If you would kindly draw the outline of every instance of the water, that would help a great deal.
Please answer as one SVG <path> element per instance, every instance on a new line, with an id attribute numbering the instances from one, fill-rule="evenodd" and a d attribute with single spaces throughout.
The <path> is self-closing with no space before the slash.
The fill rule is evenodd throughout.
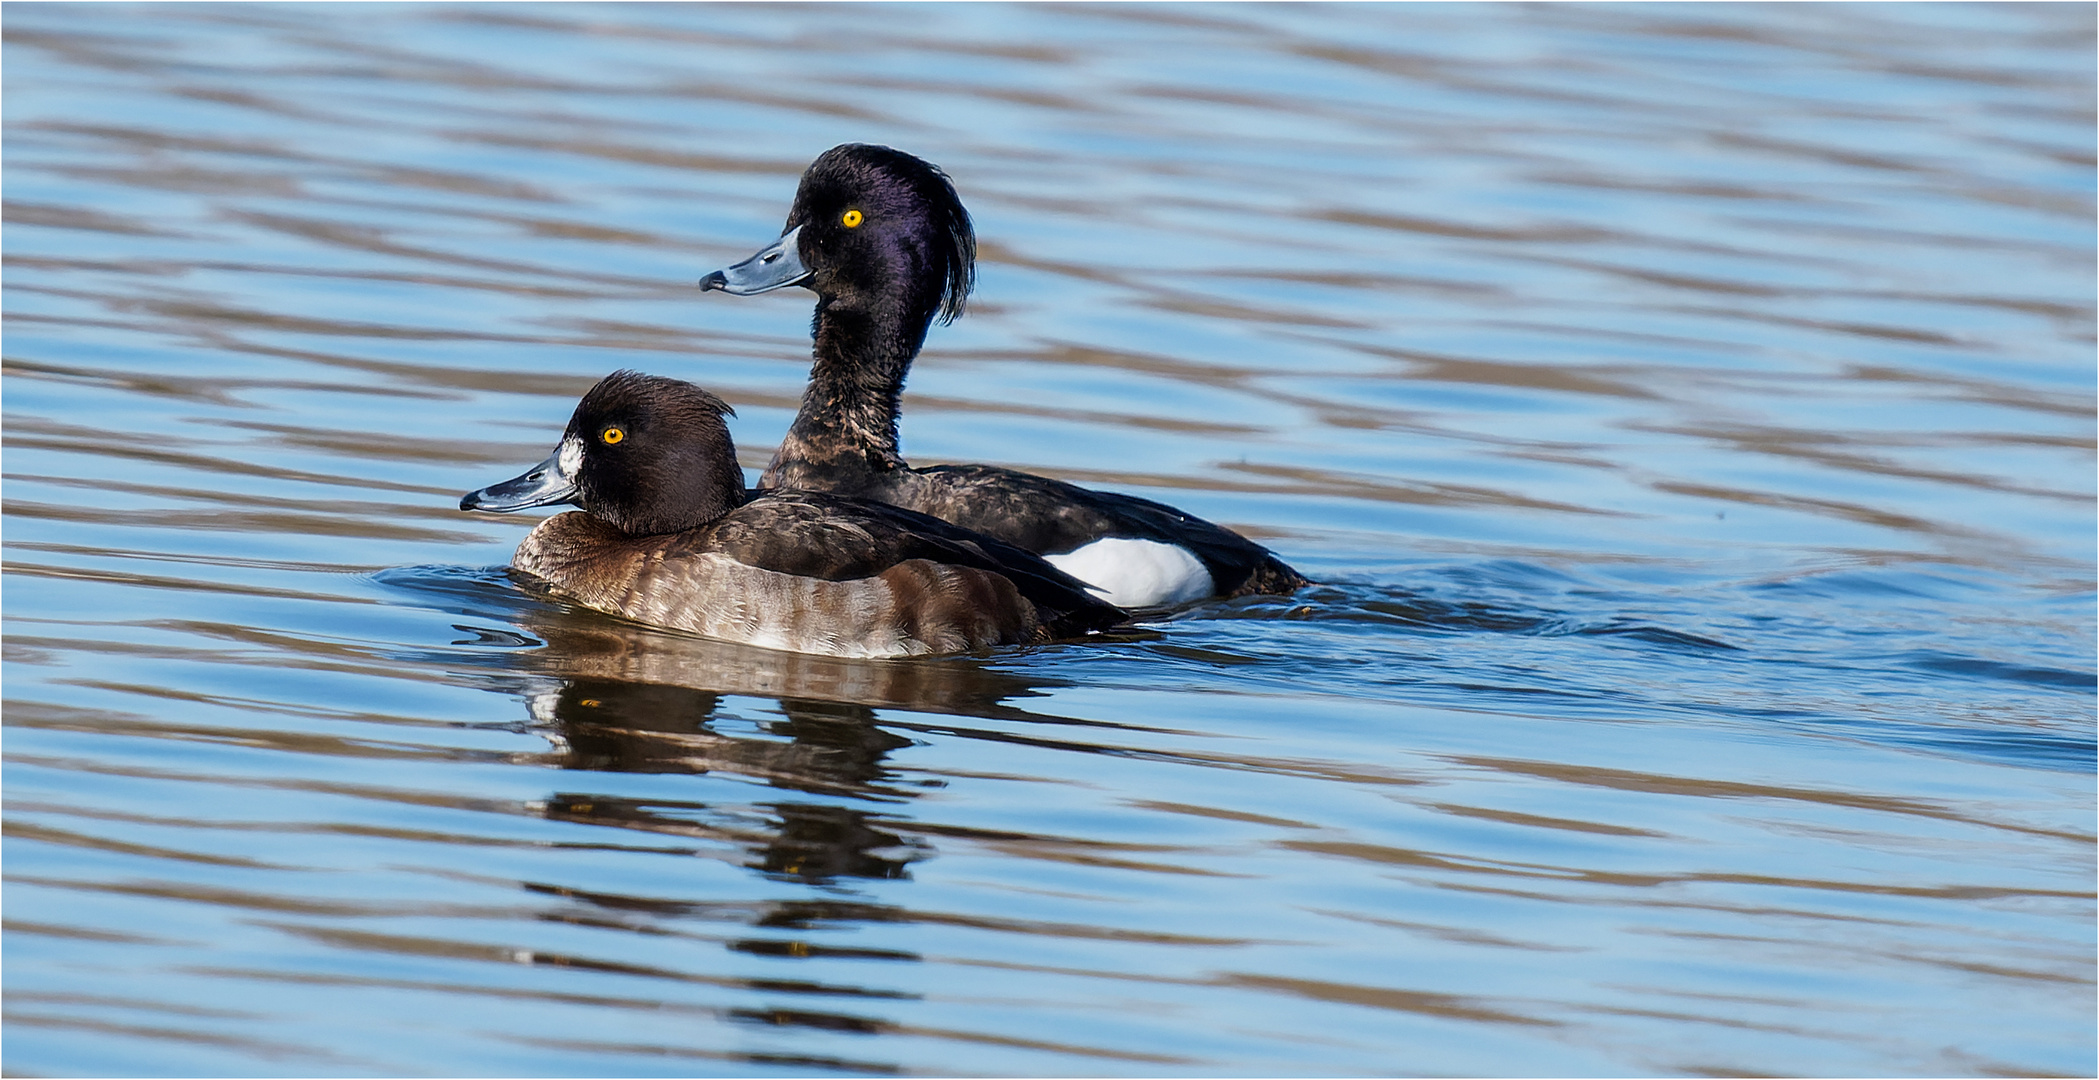
<path id="1" fill-rule="evenodd" d="M 2091 1074 L 2094 1070 L 2094 24 L 2090 6 L 1017 7 L 8 5 L 5 81 L 5 1068 L 16 1074 Z M 935 335 L 906 397 L 905 450 L 916 461 L 994 461 L 1160 498 L 1253 533 L 1324 584 L 1299 596 L 1206 605 L 1121 642 L 881 664 L 789 656 L 643 630 L 526 595 L 499 568 L 531 521 L 459 514 L 456 496 L 538 461 L 586 386 L 619 366 L 694 379 L 735 403 L 743 463 L 756 473 L 785 429 L 806 372 L 807 293 L 734 300 L 690 286 L 775 236 L 801 167 L 849 140 L 897 144 L 948 167 L 977 219 L 985 259 L 970 314 Z"/>

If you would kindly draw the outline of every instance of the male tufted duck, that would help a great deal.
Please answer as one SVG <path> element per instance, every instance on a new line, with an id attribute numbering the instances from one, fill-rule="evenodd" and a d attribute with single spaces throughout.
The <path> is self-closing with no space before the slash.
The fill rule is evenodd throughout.
<path id="1" fill-rule="evenodd" d="M 723 401 L 689 383 L 622 370 L 603 379 L 581 399 L 554 454 L 520 477 L 465 495 L 461 509 L 506 512 L 567 502 L 581 508 L 542 521 L 521 543 L 511 564 L 585 606 L 647 624 L 778 649 L 829 655 L 877 657 L 951 652 L 1085 635 L 1123 622 L 1124 613 L 1089 594 L 1084 585 L 1029 552 L 908 509 L 827 493 L 777 490 L 746 493 L 723 415 L 733 413 Z"/>
<path id="2" fill-rule="evenodd" d="M 898 412 L 903 383 L 935 314 L 948 323 L 960 313 L 974 280 L 975 241 L 971 221 L 945 173 L 915 156 L 882 146 L 848 143 L 824 153 L 804 172 L 781 239 L 750 258 L 702 278 L 700 288 L 750 296 L 797 283 L 816 292 L 814 363 L 799 413 L 760 481 L 760 488 L 835 491 L 918 510 L 1041 554 L 1118 605 L 1133 608 L 1171 607 L 1215 596 L 1292 592 L 1310 582 L 1263 547 L 1227 529 L 1154 501 L 992 466 L 954 465 L 910 469 L 898 453 Z"/>

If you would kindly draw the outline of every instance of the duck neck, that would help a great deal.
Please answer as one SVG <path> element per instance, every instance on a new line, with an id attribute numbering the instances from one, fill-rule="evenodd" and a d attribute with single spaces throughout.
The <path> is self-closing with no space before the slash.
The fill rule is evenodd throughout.
<path id="1" fill-rule="evenodd" d="M 820 297 L 814 319 L 814 363 L 798 414 L 758 485 L 763 488 L 835 488 L 863 473 L 870 477 L 905 467 L 899 451 L 898 426 L 901 392 L 911 364 L 922 346 L 930 315 L 914 318 L 909 313 L 857 307 Z"/>

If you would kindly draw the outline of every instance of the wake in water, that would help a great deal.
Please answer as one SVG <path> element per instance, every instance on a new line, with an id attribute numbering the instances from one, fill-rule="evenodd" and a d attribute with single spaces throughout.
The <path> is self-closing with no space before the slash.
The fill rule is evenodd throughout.
<path id="1" fill-rule="evenodd" d="M 1872 568 L 1781 581 L 1686 583 L 1663 590 L 1637 590 L 1526 563 L 1500 561 L 1411 571 L 1407 587 L 1362 583 L 1328 583 L 1287 598 L 1249 598 L 1182 613 L 1166 640 L 1144 648 L 1166 659 L 1221 665 L 1280 690 L 1318 688 L 1352 696 L 1374 693 L 1428 694 L 1437 703 L 1558 709 L 1599 718 L 1663 715 L 1782 727 L 2048 768 L 2092 769 L 2098 748 L 2087 725 L 2099 676 L 2046 661 L 2075 654 L 2076 637 L 2036 635 L 2020 659 L 1989 657 L 2004 646 L 2000 593 L 1963 588 L 1957 568 Z M 1987 629 L 1973 655 L 1948 648 L 1964 624 Z M 1296 624 L 1296 632 L 1248 631 L 1248 622 Z"/>

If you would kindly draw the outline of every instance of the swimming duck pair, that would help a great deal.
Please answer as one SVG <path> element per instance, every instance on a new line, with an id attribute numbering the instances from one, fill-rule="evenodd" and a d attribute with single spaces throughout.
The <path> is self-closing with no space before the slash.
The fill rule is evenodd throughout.
<path id="1" fill-rule="evenodd" d="M 585 394 L 553 456 L 517 479 L 468 494 L 461 508 L 504 511 L 569 502 L 583 509 L 546 520 L 520 546 L 512 564 L 588 607 L 655 625 L 776 648 L 848 656 L 889 656 L 958 651 L 1084 635 L 1123 622 L 1125 608 L 1168 608 L 1211 597 L 1290 592 L 1309 582 L 1257 543 L 1157 502 L 985 465 L 908 467 L 897 449 L 902 384 L 933 320 L 953 321 L 973 287 L 975 244 L 971 221 L 944 172 L 914 156 L 884 147 L 849 143 L 824 153 L 805 172 L 780 239 L 743 262 L 707 275 L 700 288 L 750 296 L 797 283 L 815 292 L 814 363 L 799 413 L 753 493 L 744 490 L 720 400 L 686 382 L 617 372 Z"/>

